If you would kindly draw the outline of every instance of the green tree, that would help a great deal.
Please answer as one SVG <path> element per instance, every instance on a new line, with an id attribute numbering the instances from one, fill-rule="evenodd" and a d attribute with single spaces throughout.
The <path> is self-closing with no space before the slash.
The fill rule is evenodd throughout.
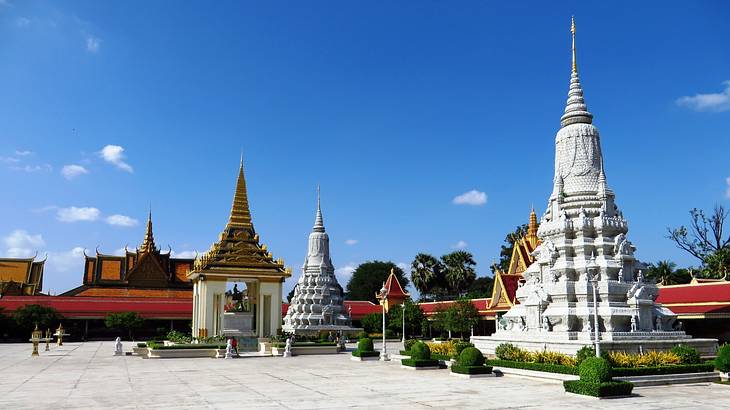
<path id="1" fill-rule="evenodd" d="M 361 320 L 361 325 L 366 333 L 382 333 L 382 314 L 376 313 L 372 313 L 364 316 Z"/>
<path id="2" fill-rule="evenodd" d="M 486 298 L 491 297 L 494 283 L 494 277 L 478 277 L 470 286 L 467 291 L 466 297 L 471 299 L 480 298 Z"/>
<path id="3" fill-rule="evenodd" d="M 425 318 L 424 314 L 419 305 L 415 303 L 409 298 L 404 302 L 405 306 L 405 316 L 406 334 L 409 336 L 420 335 L 422 331 Z M 399 305 L 391 306 L 387 315 L 387 328 L 394 333 L 401 335 L 403 330 L 403 308 L 400 304 Z"/>
<path id="4" fill-rule="evenodd" d="M 475 268 L 476 264 L 471 253 L 459 250 L 446 255 L 442 256 L 442 261 L 445 267 L 445 275 L 451 295 L 461 295 L 469 288 L 476 278 Z"/>
<path id="5" fill-rule="evenodd" d="M 465 298 L 458 298 L 448 309 L 449 314 L 447 316 L 449 322 L 447 330 L 458 333 L 463 337 L 465 333 L 468 334 L 473 327 L 477 326 L 479 319 L 478 309 L 473 305 L 469 299 Z"/>
<path id="6" fill-rule="evenodd" d="M 668 228 L 668 234 L 667 238 L 673 241 L 677 247 L 697 258 L 702 264 L 701 276 L 712 278 L 722 278 L 730 273 L 730 234 L 725 237 L 724 227 L 728 214 L 723 206 L 716 205 L 712 214 L 708 216 L 701 210 L 695 208 L 690 211 L 691 219 L 689 227 L 681 226 L 677 228 Z"/>
<path id="7" fill-rule="evenodd" d="M 687 269 L 676 269 L 676 263 L 666 260 L 663 261 L 660 261 L 655 264 L 649 264 L 644 272 L 644 276 L 647 280 L 651 280 L 662 285 L 671 285 L 689 283 L 691 278 Z"/>
<path id="8" fill-rule="evenodd" d="M 507 234 L 504 240 L 504 244 L 502 246 L 501 245 L 499 263 L 495 266 L 502 271 L 506 271 L 508 270 L 515 242 L 527 234 L 528 224 L 522 224 L 524 225 L 517 226 L 514 231 Z M 496 274 L 495 267 L 493 264 L 490 268 L 493 274 Z"/>
<path id="9" fill-rule="evenodd" d="M 19 307 L 13 314 L 14 320 L 18 328 L 24 334 L 32 331 L 37 324 L 40 330 L 55 329 L 63 318 L 54 308 L 33 304 Z"/>
<path id="10" fill-rule="evenodd" d="M 414 285 L 420 294 L 421 300 L 439 300 L 449 294 L 448 286 L 445 275 L 445 268 L 442 262 L 431 255 L 423 253 L 418 253 L 411 264 L 411 279 Z"/>
<path id="11" fill-rule="evenodd" d="M 348 300 L 368 300 L 377 303 L 377 299 L 375 295 L 381 288 L 392 270 L 395 274 L 404 290 L 409 283 L 402 269 L 397 266 L 392 262 L 377 261 L 369 261 L 361 264 L 356 268 L 348 282 L 346 295 Z"/>
<path id="12" fill-rule="evenodd" d="M 106 328 L 114 329 L 127 332 L 129 340 L 133 340 L 133 331 L 143 326 L 144 322 L 144 319 L 140 317 L 137 312 L 121 312 L 117 313 L 111 313 L 106 316 L 105 321 Z"/>

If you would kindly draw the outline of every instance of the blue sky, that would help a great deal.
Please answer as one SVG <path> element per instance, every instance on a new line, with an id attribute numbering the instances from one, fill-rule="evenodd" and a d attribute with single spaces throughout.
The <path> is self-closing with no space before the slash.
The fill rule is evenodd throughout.
<path id="1" fill-rule="evenodd" d="M 729 204 L 730 81 L 730 6 L 725 2 L 594 2 L 503 2 L 372 1 L 250 2 L 47 2 L 4 0 L 0 4 L 0 168 L 3 190 L 0 253 L 10 257 L 49 253 L 45 291 L 62 292 L 81 283 L 82 248 L 110 253 L 140 244 L 147 208 L 152 203 L 157 243 L 182 255 L 205 250 L 224 227 L 231 202 L 240 152 L 244 153 L 254 223 L 264 242 L 298 274 L 313 221 L 317 183 L 321 184 L 324 216 L 339 277 L 346 282 L 349 270 L 364 260 L 379 259 L 408 264 L 418 251 L 441 255 L 461 246 L 475 255 L 480 275 L 487 274 L 506 232 L 526 221 L 532 204 L 542 213 L 551 189 L 554 139 L 566 98 L 570 71 L 570 15 L 577 15 L 579 67 L 588 105 L 601 132 L 608 180 L 630 225 L 630 235 L 642 260 L 672 259 L 683 265 L 695 262 L 664 238 L 667 226 L 687 223 L 689 208 Z M 456 197 L 474 190 L 466 204 L 455 204 Z"/>

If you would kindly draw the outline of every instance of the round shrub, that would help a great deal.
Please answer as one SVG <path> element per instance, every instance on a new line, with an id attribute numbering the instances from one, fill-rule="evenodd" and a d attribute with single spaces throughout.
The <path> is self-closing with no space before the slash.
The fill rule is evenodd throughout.
<path id="1" fill-rule="evenodd" d="M 411 355 L 411 359 L 418 360 L 427 360 L 431 359 L 431 354 L 429 346 L 422 342 L 420 340 L 412 346 L 410 351 Z"/>
<path id="2" fill-rule="evenodd" d="M 575 359 L 576 359 L 576 365 L 580 365 L 585 359 L 591 357 L 595 357 L 595 348 L 592 346 L 583 346 L 582 348 L 577 351 Z"/>
<path id="3" fill-rule="evenodd" d="M 611 378 L 612 369 L 610 364 L 606 359 L 599 357 L 590 357 L 592 358 L 587 358 L 580 364 L 579 368 L 580 380 L 589 383 L 602 383 L 611 381 L 612 377 Z"/>
<path id="4" fill-rule="evenodd" d="M 468 348 L 469 347 L 475 347 L 472 343 L 464 341 L 458 341 L 453 344 L 453 358 L 458 358 L 464 349 Z"/>
<path id="5" fill-rule="evenodd" d="M 672 353 L 679 357 L 681 364 L 696 364 L 701 362 L 700 356 L 697 350 L 691 347 L 684 345 L 675 345 L 671 350 L 671 354 Z"/>
<path id="6" fill-rule="evenodd" d="M 374 351 L 373 343 L 372 339 L 368 338 L 361 338 L 358 342 L 358 351 L 363 352 L 369 352 Z"/>
<path id="7" fill-rule="evenodd" d="M 461 366 L 482 366 L 484 363 L 484 357 L 481 351 L 474 347 L 465 347 L 459 356 L 458 363 Z"/>
<path id="8" fill-rule="evenodd" d="M 715 366 L 719 371 L 724 372 L 730 372 L 730 344 L 725 344 L 718 349 L 717 356 L 715 360 Z"/>
<path id="9" fill-rule="evenodd" d="M 405 341 L 404 346 L 404 350 L 409 351 L 416 342 L 418 342 L 418 340 L 416 339 L 409 339 Z"/>

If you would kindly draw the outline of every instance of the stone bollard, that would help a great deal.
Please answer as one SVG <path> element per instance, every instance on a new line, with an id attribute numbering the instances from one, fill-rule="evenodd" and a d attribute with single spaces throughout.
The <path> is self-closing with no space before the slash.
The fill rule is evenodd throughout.
<path id="1" fill-rule="evenodd" d="M 123 351 L 123 346 L 121 342 L 121 338 L 119 337 L 117 337 L 115 341 L 115 348 L 114 355 L 116 356 L 120 356 L 124 354 Z"/>

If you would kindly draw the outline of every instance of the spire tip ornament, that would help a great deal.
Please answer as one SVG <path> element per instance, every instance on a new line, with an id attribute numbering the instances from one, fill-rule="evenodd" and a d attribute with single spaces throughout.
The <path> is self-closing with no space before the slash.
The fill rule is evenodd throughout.
<path id="1" fill-rule="evenodd" d="M 572 71 L 573 73 L 577 73 L 577 62 L 576 53 L 575 38 L 576 28 L 575 23 L 574 16 L 571 16 L 571 23 L 572 45 Z"/>

